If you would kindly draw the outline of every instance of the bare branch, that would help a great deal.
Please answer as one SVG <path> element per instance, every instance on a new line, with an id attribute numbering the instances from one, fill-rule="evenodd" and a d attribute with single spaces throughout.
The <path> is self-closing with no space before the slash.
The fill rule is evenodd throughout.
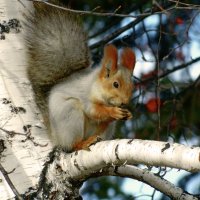
<path id="1" fill-rule="evenodd" d="M 99 41 L 91 45 L 90 44 L 90 49 L 94 49 L 98 47 L 99 46 L 103 45 L 110 41 L 114 39 L 122 33 L 127 30 L 133 27 L 144 19 L 146 17 L 138 17 L 137 19 L 122 27 L 118 29 L 112 33 L 111 33 Z"/>
<path id="2" fill-rule="evenodd" d="M 198 57 L 186 63 L 181 64 L 177 66 L 172 69 L 169 69 L 165 71 L 161 74 L 160 73 L 158 77 L 159 79 L 165 77 L 170 74 L 174 72 L 185 68 L 188 67 L 193 64 L 200 61 L 200 57 Z M 152 76 L 152 77 L 141 81 L 140 84 L 143 83 L 150 82 L 148 81 L 153 81 L 156 77 L 157 76 Z"/>
<path id="3" fill-rule="evenodd" d="M 145 164 L 149 166 L 163 166 L 183 169 L 194 172 L 196 171 L 200 171 L 200 147 L 196 147 L 192 148 L 182 145 L 176 143 L 172 144 L 165 142 L 124 139 L 122 140 L 116 140 L 100 142 L 90 147 L 90 151 L 83 150 L 69 154 L 59 151 L 56 154 L 55 160 L 51 163 L 46 171 L 45 177 L 46 182 L 39 185 L 51 186 L 48 192 L 48 195 L 56 195 L 56 198 L 63 198 L 63 195 L 72 196 L 70 195 L 77 196 L 82 182 L 94 175 L 101 174 L 105 169 L 114 167 L 116 172 L 122 173 L 123 167 L 127 167 L 127 165 L 140 164 Z M 178 194 L 176 187 L 173 192 L 180 195 L 184 192 L 180 189 Z M 43 196 L 44 189 L 40 189 L 39 193 L 39 197 Z M 120 172 L 118 171 L 118 167 L 122 167 Z M 171 189 L 167 195 L 173 193 Z"/>
<path id="4" fill-rule="evenodd" d="M 8 171 L 7 173 L 6 171 L 2 165 L 1 164 L 0 162 L 0 170 L 4 177 L 6 181 L 15 195 L 18 200 L 23 200 L 23 199 L 20 195 L 19 193 L 10 179 L 8 175 Z"/>
<path id="5" fill-rule="evenodd" d="M 191 4 L 187 3 L 181 2 L 178 0 L 168 0 L 171 2 L 176 3 L 176 4 L 175 8 L 179 8 L 184 9 L 182 8 L 189 9 L 200 9 L 200 5 Z M 177 5 L 181 5 L 185 7 L 180 7 Z"/>
<path id="6" fill-rule="evenodd" d="M 181 188 L 177 187 L 173 184 L 167 180 L 162 177 L 164 176 L 161 177 L 154 173 L 146 169 L 141 169 L 138 167 L 130 165 L 123 165 L 119 167 L 118 167 L 114 165 L 113 166 L 104 168 L 99 172 L 92 174 L 92 177 L 105 176 L 117 176 L 135 179 L 142 182 L 147 184 L 159 191 L 163 193 L 169 197 L 173 199 L 186 200 L 184 199 L 191 200 L 196 200 L 199 199 L 183 191 Z"/>
<path id="7" fill-rule="evenodd" d="M 160 19 L 159 27 L 160 31 L 159 32 L 159 37 L 157 46 L 156 57 L 156 71 L 157 69 L 156 78 L 156 85 L 155 92 L 157 100 L 156 102 L 158 110 L 157 108 L 157 115 L 158 119 L 157 126 L 157 139 L 160 140 L 161 123 L 161 119 L 160 104 L 160 100 L 159 102 L 160 96 L 160 81 L 159 77 L 160 65 L 160 58 L 159 60 L 160 55 L 159 53 L 160 49 L 162 36 L 161 32 L 162 28 L 162 15 L 159 15 L 159 21 Z"/>
<path id="8" fill-rule="evenodd" d="M 128 139 L 123 139 L 119 140 L 115 140 L 107 141 L 100 142 L 95 145 L 91 146 L 91 151 L 80 151 L 75 154 L 70 155 L 76 159 L 78 164 L 80 160 L 80 168 L 88 168 L 87 159 L 93 157 L 97 158 L 89 164 L 96 165 L 98 161 L 98 167 L 104 163 L 110 164 L 114 163 L 119 165 L 124 163 L 131 164 L 144 164 L 152 166 L 162 166 L 183 169 L 191 172 L 200 171 L 200 162 L 199 158 L 200 152 L 200 147 L 196 147 L 192 148 L 176 143 L 172 144 L 165 142 L 145 140 L 133 139 L 132 140 Z M 99 149 L 103 150 L 101 154 L 99 154 Z M 68 155 L 62 155 L 67 159 Z M 152 151 L 154 152 L 152 155 Z"/>
<path id="9" fill-rule="evenodd" d="M 114 170 L 111 168 L 109 175 L 117 175 L 119 176 L 132 178 L 143 182 L 149 185 L 163 193 L 169 197 L 173 199 L 186 200 L 184 199 L 191 200 L 195 200 L 199 199 L 195 197 L 194 196 L 187 193 L 182 190 L 181 188 L 177 187 L 173 184 L 165 179 L 162 178 L 147 170 L 143 170 L 137 167 L 128 165 L 126 166 L 122 166 Z"/>
<path id="10" fill-rule="evenodd" d="M 163 60 L 167 59 L 175 50 L 181 47 L 186 43 L 188 42 L 189 36 L 189 31 L 195 19 L 199 14 L 199 12 L 197 12 L 192 18 L 191 20 L 190 18 L 190 22 L 188 26 L 184 32 L 183 35 L 185 35 L 185 39 L 181 42 L 182 43 L 178 45 L 172 49 L 171 50 L 164 58 L 163 56 Z"/>
<path id="11" fill-rule="evenodd" d="M 87 11 L 71 9 L 66 7 L 61 6 L 51 3 L 48 2 L 44 0 L 28 0 L 31 1 L 40 2 L 53 7 L 68 11 L 84 15 L 86 14 L 98 16 L 105 16 L 103 17 L 110 16 L 119 17 L 123 18 L 127 17 L 136 18 L 140 16 L 148 16 L 152 14 L 150 13 L 146 13 L 138 15 L 124 14 L 119 14 L 115 13 L 119 10 L 119 6 L 113 13 L 108 12 L 110 13 L 104 12 L 105 13 L 95 12 L 93 11 L 96 10 L 96 7 L 95 9 L 91 11 Z"/>

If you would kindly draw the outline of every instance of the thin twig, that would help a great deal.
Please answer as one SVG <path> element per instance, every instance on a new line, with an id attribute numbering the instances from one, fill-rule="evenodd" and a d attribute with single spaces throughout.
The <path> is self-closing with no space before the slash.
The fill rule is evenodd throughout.
<path id="1" fill-rule="evenodd" d="M 40 2 L 53 7 L 68 11 L 84 15 L 86 14 L 100 16 L 111 16 L 124 18 L 127 17 L 136 18 L 142 16 L 148 16 L 152 14 L 150 13 L 146 13 L 139 15 L 123 14 L 118 14 L 115 12 L 119 10 L 119 6 L 113 13 L 107 12 L 94 12 L 94 10 L 90 11 L 77 10 L 68 8 L 66 7 L 61 6 L 51 3 L 48 2 L 44 0 L 30 0 L 28 1 Z"/>
<path id="2" fill-rule="evenodd" d="M 160 15 L 160 21 L 159 30 L 160 28 L 159 34 L 159 38 L 157 47 L 156 58 L 156 71 L 157 69 L 156 78 L 156 89 L 157 109 L 158 122 L 157 131 L 157 138 L 159 141 L 160 137 L 161 123 L 160 103 L 160 81 L 159 77 L 160 65 L 160 60 L 159 55 L 160 47 L 162 36 L 161 32 L 162 28 L 162 15 Z"/>
<path id="3" fill-rule="evenodd" d="M 103 45 L 112 40 L 118 36 L 125 31 L 131 28 L 143 20 L 146 17 L 138 17 L 137 19 L 124 26 L 121 28 L 120 28 L 114 32 L 108 35 L 104 38 L 97 42 L 91 45 L 90 44 L 90 49 L 94 49 L 102 45 Z"/>
<path id="4" fill-rule="evenodd" d="M 1 164 L 0 162 L 0 170 L 4 177 L 6 181 L 15 195 L 18 200 L 23 200 L 23 199 L 12 182 L 9 177 L 7 172 Z"/>
<path id="5" fill-rule="evenodd" d="M 89 39 L 97 37 L 102 34 L 104 34 L 109 30 L 111 29 L 112 31 L 112 28 L 116 27 L 119 23 L 121 19 L 117 18 L 114 19 L 108 24 L 103 27 L 99 30 L 97 31 L 99 32 L 91 33 L 93 34 L 89 35 Z"/>
<path id="6" fill-rule="evenodd" d="M 150 48 L 152 52 L 152 54 L 153 54 L 155 59 L 156 59 L 156 55 L 152 45 L 151 43 L 151 39 L 150 38 L 149 33 L 146 29 L 146 27 L 144 21 L 142 21 L 142 25 L 144 32 L 146 35 L 148 43 L 148 45 Z"/>
<path id="7" fill-rule="evenodd" d="M 182 64 L 173 68 L 173 69 L 165 71 L 165 73 L 164 73 L 160 75 L 159 74 L 159 78 L 162 78 L 176 71 L 187 67 L 195 63 L 200 61 L 200 57 L 199 57 L 197 58 L 196 58 L 191 61 L 187 63 Z"/>
<path id="8" fill-rule="evenodd" d="M 176 3 L 176 7 L 178 7 L 179 4 L 185 6 L 189 7 L 193 9 L 196 8 L 200 8 L 200 5 L 192 4 L 190 4 L 178 1 L 172 0 L 168 0 L 171 2 Z M 185 7 L 184 6 L 184 8 L 185 8 Z"/>
<path id="9" fill-rule="evenodd" d="M 194 85 L 196 88 L 199 84 L 200 86 L 200 74 L 195 81 L 194 84 Z"/>
<path id="10" fill-rule="evenodd" d="M 99 32 L 95 32 L 90 35 L 89 38 L 93 38 L 102 34 L 103 33 L 105 34 L 108 30 L 112 30 L 113 28 L 118 27 L 119 24 L 121 20 L 122 20 L 124 19 L 116 18 L 111 19 L 113 20 L 109 20 L 109 24 L 105 23 L 107 22 L 104 23 L 108 25 L 103 27 L 99 30 L 97 31 Z M 140 6 L 133 5 L 135 6 L 130 6 L 130 8 L 128 8 L 127 13 L 134 12 L 139 9 L 137 8 Z"/>
<path id="11" fill-rule="evenodd" d="M 164 13 L 168 16 L 169 16 L 169 12 L 162 7 L 156 0 L 154 0 L 153 3 Z"/>
<path id="12" fill-rule="evenodd" d="M 97 42 L 91 45 L 90 44 L 90 49 L 93 49 L 105 44 L 119 36 L 120 34 L 133 27 L 142 21 L 147 17 L 149 16 L 149 12 L 148 11 L 148 15 L 138 15 L 138 16 L 135 20 L 124 26 L 118 29 L 114 32 L 108 35 L 104 38 Z M 164 13 L 157 10 L 159 9 L 157 7 L 152 9 L 154 10 L 151 13 L 151 15 L 155 14 Z M 166 9 L 166 10 L 171 9 L 172 9 L 174 8 L 170 5 L 168 5 Z"/>
<path id="13" fill-rule="evenodd" d="M 113 12 L 112 13 L 108 12 L 94 12 L 93 10 L 91 11 L 87 11 L 71 9 L 66 7 L 60 6 L 49 2 L 45 0 L 29 0 L 27 1 L 31 1 L 43 3 L 50 6 L 64 10 L 80 14 L 85 15 L 93 15 L 106 17 L 109 16 L 125 18 L 126 17 L 136 18 L 141 17 L 146 17 L 152 15 L 152 14 L 152 8 L 150 13 L 149 9 L 147 12 L 137 15 L 127 14 L 117 14 L 116 11 L 118 11 L 120 7 L 119 7 Z M 170 8 L 162 8 L 160 11 L 160 7 L 158 10 L 157 8 L 159 7 L 153 8 L 156 10 L 153 13 L 154 14 L 166 13 L 171 10 L 175 9 L 175 8 L 170 2 L 169 7 Z M 96 8 L 95 9 L 96 11 Z"/>
<path id="14" fill-rule="evenodd" d="M 132 22 L 121 28 L 110 34 L 100 41 L 97 42 L 91 45 L 90 44 L 90 49 L 93 49 L 105 44 L 118 36 L 125 31 L 131 28 L 137 24 L 145 18 L 153 14 L 156 14 L 163 13 L 163 11 L 165 8 L 165 13 L 166 12 L 169 10 L 175 9 L 171 2 L 167 7 L 162 9 L 162 11 L 159 10 L 161 9 L 157 7 L 157 6 L 152 9 L 149 12 L 149 10 L 144 13 L 138 15 L 124 14 L 110 13 L 102 13 L 90 11 L 86 11 L 71 9 L 50 3 L 44 0 L 28 0 L 31 1 L 43 3 L 50 6 L 64 10 L 76 13 L 82 14 L 82 15 L 86 14 L 100 16 L 108 17 L 109 16 L 116 17 L 120 17 L 124 18 L 127 17 L 136 18 Z"/>
<path id="15" fill-rule="evenodd" d="M 167 70 L 163 73 L 158 75 L 159 79 L 162 78 L 163 78 L 170 74 L 174 72 L 185 68 L 195 63 L 200 61 L 200 57 L 198 57 L 194 59 L 187 63 L 182 64 L 175 67 L 173 69 Z M 141 81 L 139 84 L 143 84 L 148 82 L 151 81 L 152 81 L 157 77 L 153 76 L 149 78 Z"/>
<path id="16" fill-rule="evenodd" d="M 183 34 L 185 35 L 185 37 L 184 41 L 183 41 L 178 45 L 171 50 L 167 55 L 163 57 L 163 60 L 167 59 L 175 50 L 183 46 L 188 40 L 189 36 L 187 35 L 189 35 L 189 31 L 195 19 L 199 14 L 199 12 L 197 12 L 192 18 L 190 21 L 190 22 L 187 28 Z"/>

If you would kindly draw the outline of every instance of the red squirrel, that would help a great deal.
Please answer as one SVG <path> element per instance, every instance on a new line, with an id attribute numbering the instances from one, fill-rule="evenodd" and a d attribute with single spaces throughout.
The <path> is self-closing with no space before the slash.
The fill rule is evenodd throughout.
<path id="1" fill-rule="evenodd" d="M 56 145 L 60 146 L 69 151 L 84 149 L 88 149 L 90 145 L 94 143 L 99 139 L 109 139 L 113 134 L 115 127 L 116 120 L 126 120 L 132 118 L 131 113 L 123 106 L 128 104 L 132 95 L 133 84 L 131 78 L 135 64 L 135 55 L 131 48 L 123 48 L 120 54 L 114 45 L 109 44 L 104 47 L 104 54 L 101 62 L 97 68 L 92 69 L 90 62 L 90 52 L 87 43 L 87 36 L 82 27 L 80 19 L 76 14 L 43 4 L 34 1 L 34 11 L 26 16 L 27 20 L 26 25 L 26 40 L 28 63 L 27 73 L 32 86 L 36 102 L 42 114 L 48 128 L 53 141 Z"/>

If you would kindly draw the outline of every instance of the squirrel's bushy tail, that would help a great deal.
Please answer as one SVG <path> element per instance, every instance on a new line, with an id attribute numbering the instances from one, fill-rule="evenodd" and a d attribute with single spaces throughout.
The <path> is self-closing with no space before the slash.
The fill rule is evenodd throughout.
<path id="1" fill-rule="evenodd" d="M 34 10 L 30 13 L 26 15 L 25 30 L 25 43 L 27 47 L 28 64 L 27 73 L 35 94 L 35 100 L 40 109 L 44 110 L 47 104 L 46 98 L 51 87 L 62 80 L 73 72 L 80 69 L 88 67 L 90 60 L 89 50 L 87 44 L 87 36 L 82 27 L 80 19 L 76 14 L 41 3 L 35 2 L 34 5 Z"/>

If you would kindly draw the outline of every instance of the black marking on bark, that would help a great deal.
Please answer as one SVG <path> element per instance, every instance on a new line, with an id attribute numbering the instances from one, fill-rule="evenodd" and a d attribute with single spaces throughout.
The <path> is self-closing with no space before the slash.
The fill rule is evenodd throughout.
<path id="1" fill-rule="evenodd" d="M 0 154 L 6 149 L 5 142 L 4 140 L 0 139 Z"/>
<path id="2" fill-rule="evenodd" d="M 11 102 L 11 100 L 6 98 L 2 98 L 2 104 L 10 104 Z"/>
<path id="3" fill-rule="evenodd" d="M 164 148 L 161 149 L 162 154 L 165 150 L 166 150 L 170 148 L 170 143 L 166 143 Z"/>
<path id="4" fill-rule="evenodd" d="M 10 105 L 11 113 L 18 114 L 19 113 L 23 114 L 26 113 L 26 109 L 22 107 L 17 107 L 13 105 Z"/>
<path id="5" fill-rule="evenodd" d="M 118 174 L 118 170 L 119 166 L 114 166 L 114 173 L 117 174 Z"/>
<path id="6" fill-rule="evenodd" d="M 78 164 L 76 158 L 74 161 L 74 166 L 80 171 L 81 170 Z"/>
<path id="7" fill-rule="evenodd" d="M 52 164 L 55 159 L 58 155 L 60 150 L 59 149 L 58 147 L 54 147 L 54 149 L 49 153 L 47 157 L 48 159 L 44 164 L 44 168 L 43 168 L 41 173 L 40 175 L 40 179 L 38 184 L 38 188 L 34 189 L 35 191 L 31 193 L 27 194 L 27 192 L 21 195 L 25 198 L 23 199 L 36 199 L 41 200 L 41 198 L 38 198 L 38 195 L 41 191 L 42 195 L 42 199 L 51 199 L 51 197 L 54 192 L 55 191 L 51 191 L 51 188 L 54 186 L 50 183 L 47 183 L 47 180 L 46 175 L 50 164 Z"/>
<path id="8" fill-rule="evenodd" d="M 82 166 L 84 170 L 89 170 L 84 166 Z"/>
<path id="9" fill-rule="evenodd" d="M 23 129 L 25 133 L 29 132 L 30 128 L 33 126 L 29 124 L 26 125 L 25 126 L 24 124 Z"/>
<path id="10" fill-rule="evenodd" d="M 39 183 L 38 189 L 37 193 L 46 187 L 44 186 L 47 181 L 46 178 L 46 174 L 48 170 L 49 164 L 50 166 L 51 162 L 52 164 L 56 156 L 55 154 L 57 153 L 57 149 L 56 147 L 49 153 L 48 158 L 48 160 L 44 163 L 44 167 L 41 173 Z M 51 188 L 47 189 L 50 190 L 50 189 Z"/>
<path id="11" fill-rule="evenodd" d="M 127 144 L 131 144 L 132 143 L 134 139 L 130 139 Z"/>
<path id="12" fill-rule="evenodd" d="M 119 158 L 118 152 L 119 144 L 118 144 L 115 149 L 115 155 L 117 160 L 121 160 Z"/>
<path id="13" fill-rule="evenodd" d="M 199 154 L 199 163 L 200 161 L 200 152 Z"/>

